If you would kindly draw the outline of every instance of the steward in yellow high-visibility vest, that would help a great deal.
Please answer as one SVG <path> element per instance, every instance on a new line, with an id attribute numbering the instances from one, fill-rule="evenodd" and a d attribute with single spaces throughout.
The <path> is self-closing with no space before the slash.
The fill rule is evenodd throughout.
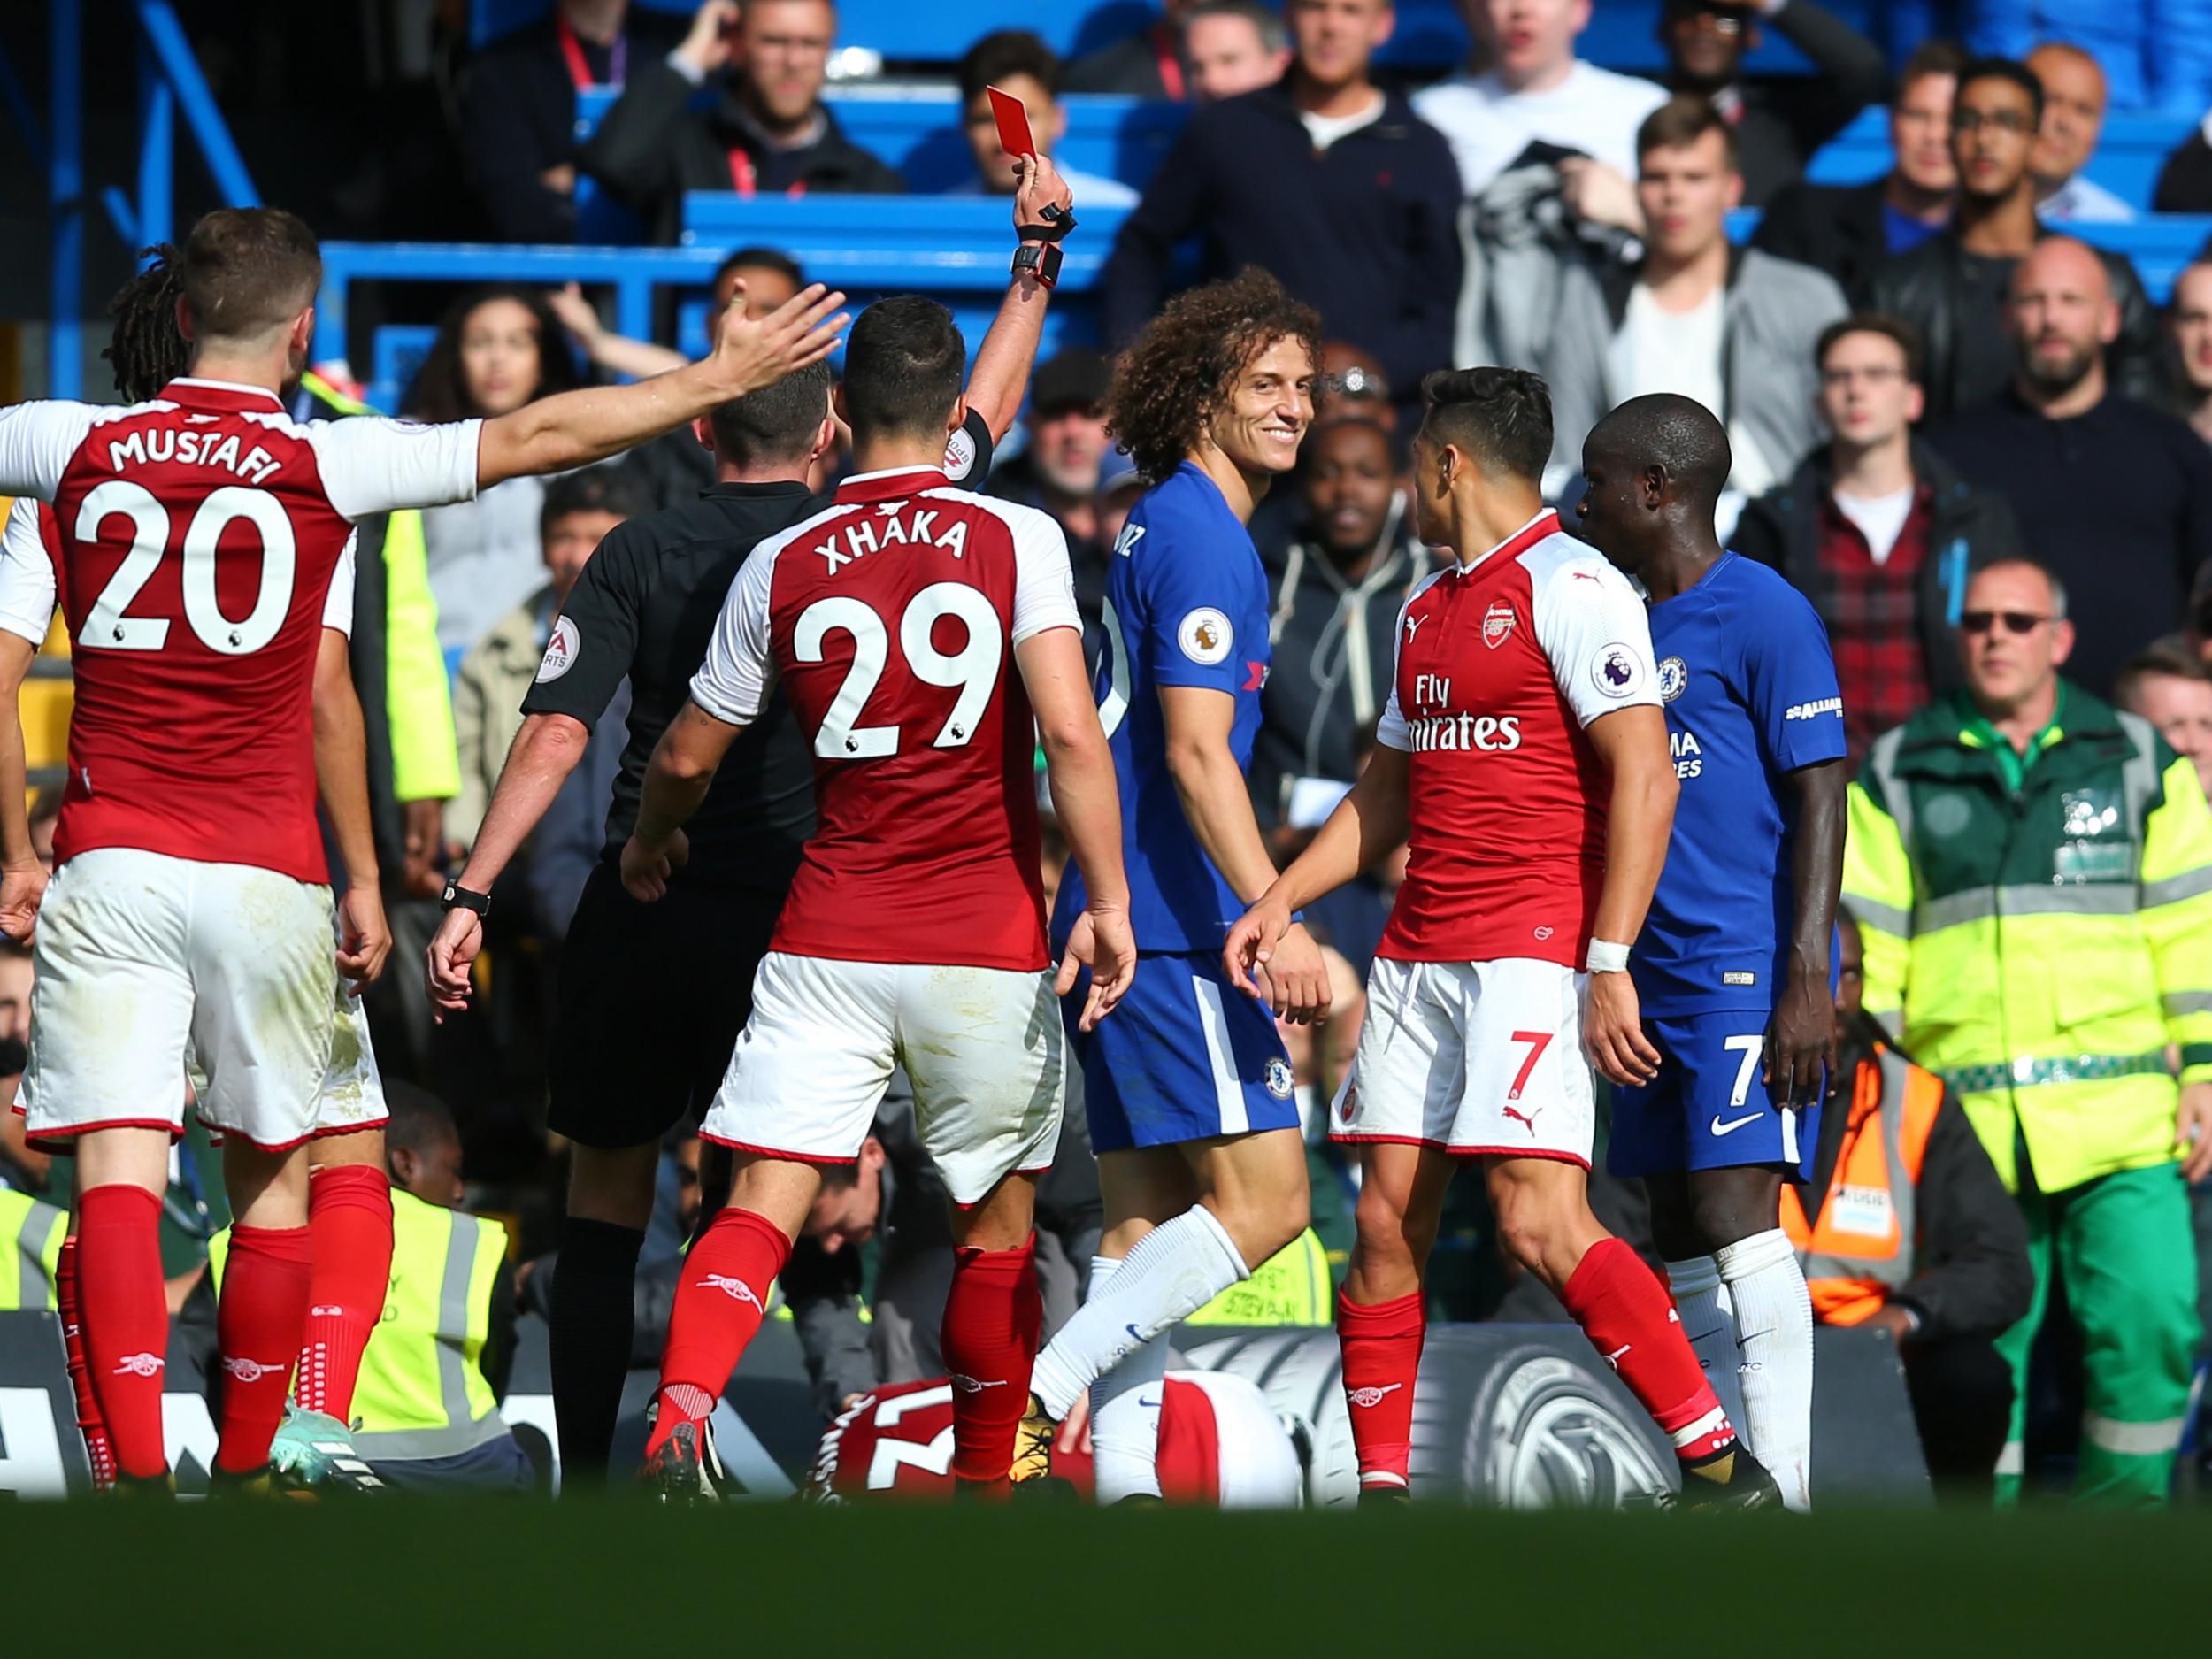
<path id="1" fill-rule="evenodd" d="M 1841 945 L 1836 1005 L 1837 1055 L 1809 1183 L 1783 1188 L 1780 1221 L 1798 1249 L 1817 1317 L 1826 1324 L 1884 1327 L 1897 1342 L 1929 1471 L 1947 1490 L 1988 1496 L 2008 1432 L 2013 1390 L 2009 1366 L 1994 1344 L 2028 1308 L 2032 1291 L 2025 1225 L 1963 1113 L 1937 1078 L 1886 1043 L 1860 1006 L 1862 954 L 1859 931 L 1847 910 L 1838 916 Z"/>
<path id="2" fill-rule="evenodd" d="M 0 1311 L 55 1310 L 58 1306 L 54 1286 L 60 1250 L 68 1231 L 66 1211 L 11 1189 L 0 1188 Z"/>
<path id="3" fill-rule="evenodd" d="M 1865 934 L 1865 1005 L 1958 1099 L 2026 1218 L 2038 1289 L 2028 1316 L 2003 1340 L 2018 1394 L 2001 1493 L 2016 1489 L 2028 1361 L 2055 1258 L 2084 1339 L 2085 1411 L 2075 1494 L 2140 1504 L 2164 1502 L 2185 1422 L 2198 1335 L 2195 1249 L 2177 1139 L 2212 1135 L 2212 813 L 2195 772 L 2140 717 L 2120 712 L 2057 677 L 2072 640 L 2062 588 L 2038 565 L 2003 560 L 1974 575 L 1965 599 L 1962 649 L 1969 685 L 1878 739 L 1853 786 L 1843 891 Z"/>
<path id="4" fill-rule="evenodd" d="M 512 1347 L 513 1302 L 507 1231 L 501 1223 L 454 1208 L 461 1191 L 459 1136 L 442 1105 L 421 1090 L 393 1092 L 388 1145 L 394 1222 L 391 1279 L 380 1321 L 365 1350 L 354 1397 L 351 1452 L 388 1485 L 411 1490 L 523 1489 L 534 1484 L 534 1472 L 498 1409 Z M 219 1286 L 229 1240 L 227 1230 L 210 1241 L 210 1275 Z"/>

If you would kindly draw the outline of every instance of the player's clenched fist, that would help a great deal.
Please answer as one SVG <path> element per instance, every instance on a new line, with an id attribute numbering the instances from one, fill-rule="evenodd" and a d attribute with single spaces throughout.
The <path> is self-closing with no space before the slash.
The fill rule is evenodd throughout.
<path id="1" fill-rule="evenodd" d="M 1091 983 L 1079 1025 L 1081 1031 L 1089 1032 L 1120 1002 L 1133 979 L 1138 957 L 1133 932 L 1126 912 L 1117 909 L 1089 909 L 1074 924 L 1055 983 L 1055 995 L 1064 995 L 1073 988 L 1083 968 L 1091 971 Z"/>
<path id="2" fill-rule="evenodd" d="M 655 902 L 666 894 L 668 879 L 673 870 L 684 866 L 688 857 L 688 840 L 681 830 L 672 831 L 664 843 L 649 843 L 634 833 L 626 843 L 621 856 L 621 875 L 626 889 L 641 902 Z"/>
<path id="3" fill-rule="evenodd" d="M 354 995 L 380 976 L 394 942 L 378 889 L 365 884 L 349 887 L 336 906 L 341 932 L 335 963 L 340 974 L 353 983 Z"/>
<path id="4" fill-rule="evenodd" d="M 446 912 L 426 950 L 427 987 L 435 1020 L 442 1024 L 445 1013 L 465 1011 L 471 995 L 472 964 L 482 949 L 483 934 L 481 917 L 473 910 L 457 907 Z"/>

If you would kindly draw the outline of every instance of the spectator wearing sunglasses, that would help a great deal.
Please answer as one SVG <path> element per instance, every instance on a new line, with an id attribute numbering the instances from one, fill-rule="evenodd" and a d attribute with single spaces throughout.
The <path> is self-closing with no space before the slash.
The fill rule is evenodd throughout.
<path id="1" fill-rule="evenodd" d="M 1996 402 L 1931 429 L 1927 441 L 1971 484 L 2003 494 L 2016 511 L 2029 551 L 2056 572 L 2076 595 L 2070 678 L 2101 695 L 2108 695 L 2122 666 L 2148 641 L 2181 626 L 2193 579 L 2212 556 L 2212 452 L 2184 421 L 2119 394 L 2109 380 L 2108 356 L 2121 323 L 2102 260 L 2078 241 L 2054 236 L 2039 242 L 2014 273 L 2004 315 L 2016 357 L 2012 388 Z"/>
<path id="2" fill-rule="evenodd" d="M 1998 1464 L 2001 1497 L 2021 1488 L 2027 1372 L 2055 1263 L 2064 1275 L 2069 1313 L 2082 1340 L 2084 1411 L 2072 1489 L 2077 1500 L 2143 1507 L 2163 1505 L 2186 1417 L 2199 1329 L 2194 1249 L 2185 1182 L 2212 1171 L 2212 815 L 2195 771 L 2141 716 L 2119 711 L 2061 673 L 2079 649 L 2065 581 L 2037 563 L 2014 558 L 1989 565 L 1968 583 L 1959 632 L 1965 687 L 1878 738 L 1853 785 L 1842 889 L 1863 935 L 1863 1007 L 1957 1099 L 2026 1221 L 2035 1289 L 2028 1315 L 1997 1339 L 2016 1385 L 2006 1455 Z"/>

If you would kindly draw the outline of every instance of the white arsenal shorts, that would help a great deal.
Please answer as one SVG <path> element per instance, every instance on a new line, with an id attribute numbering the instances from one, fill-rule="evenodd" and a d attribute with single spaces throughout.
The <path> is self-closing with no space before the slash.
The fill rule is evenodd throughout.
<path id="1" fill-rule="evenodd" d="M 1586 977 L 1563 964 L 1532 959 L 1432 963 L 1377 958 L 1370 975 L 1366 1013 L 1355 1062 L 1332 1105 L 1333 1140 L 1431 1145 L 1457 1155 L 1538 1156 L 1589 1165 L 1594 1137 L 1594 1086 L 1582 1046 L 1581 1002 Z"/>
<path id="2" fill-rule="evenodd" d="M 188 860 L 133 849 L 108 848 L 79 854 L 54 874 L 36 923 L 30 1061 L 23 1088 L 27 1134 L 35 1143 L 111 1126 L 182 1127 L 188 1051 L 206 1077 L 196 1113 L 208 1126 L 268 1150 L 286 1148 L 312 1136 L 331 1054 L 335 972 L 331 889 L 257 867 Z"/>
<path id="3" fill-rule="evenodd" d="M 978 1203 L 1007 1173 L 1049 1167 L 1056 1144 L 1064 1093 L 1064 1037 L 1049 973 L 959 966 L 872 964 L 772 952 L 762 960 L 755 982 L 752 1011 L 701 1132 L 703 1139 L 737 1149 L 808 1162 L 848 1163 L 857 1157 L 895 1067 L 903 1064 L 913 1087 L 919 1135 L 956 1204 Z"/>

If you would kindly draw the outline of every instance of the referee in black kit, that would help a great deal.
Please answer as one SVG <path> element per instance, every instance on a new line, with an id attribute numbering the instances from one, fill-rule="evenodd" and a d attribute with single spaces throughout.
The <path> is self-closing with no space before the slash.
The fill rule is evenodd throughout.
<path id="1" fill-rule="evenodd" d="M 640 905 L 623 891 L 618 861 L 636 818 L 646 764 L 663 733 L 684 706 L 729 588 L 755 545 L 825 507 L 805 483 L 811 465 L 834 444 L 829 368 L 820 364 L 713 412 L 700 436 L 715 452 L 718 481 L 694 503 L 626 522 L 606 535 L 561 611 L 473 849 L 444 893 L 448 912 L 427 949 L 430 998 L 440 1011 L 465 1008 L 490 891 L 582 756 L 590 733 L 626 676 L 633 698 L 601 862 L 588 879 L 563 949 L 550 1052 L 549 1126 L 573 1142 L 569 1193 L 549 1304 L 550 1362 L 563 1468 L 583 1479 L 604 1478 L 633 1340 L 633 1280 L 652 1203 L 662 1136 L 710 1104 L 749 1010 L 752 982 L 814 819 L 812 749 L 780 695 L 740 737 L 687 829 L 691 859 L 672 880 L 669 902 Z M 956 487 L 978 487 L 1022 400 L 1069 217 L 1070 194 L 1048 161 L 1025 161 L 1013 219 L 1021 240 L 1010 290 L 975 360 L 966 425 L 949 435 L 946 474 Z"/>

